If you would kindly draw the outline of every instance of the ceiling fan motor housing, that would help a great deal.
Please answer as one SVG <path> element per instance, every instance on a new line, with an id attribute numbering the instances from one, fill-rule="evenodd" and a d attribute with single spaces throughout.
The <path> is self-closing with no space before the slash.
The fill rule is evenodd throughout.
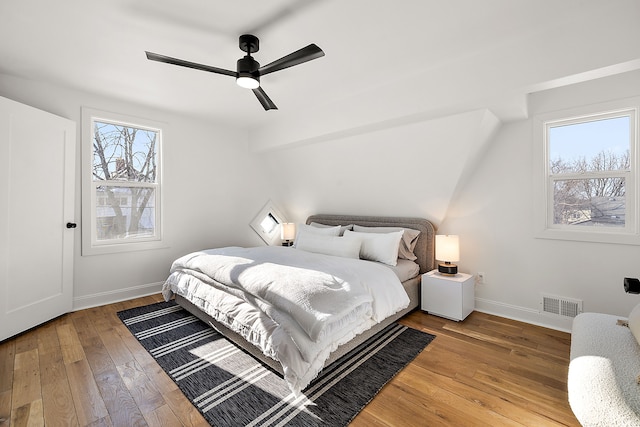
<path id="1" fill-rule="evenodd" d="M 259 81 L 260 76 L 258 70 L 260 68 L 260 64 L 252 57 L 247 55 L 237 61 L 237 69 L 238 77 L 251 77 Z"/>
<path id="2" fill-rule="evenodd" d="M 237 77 L 247 77 L 252 78 L 258 82 L 260 76 L 258 70 L 260 65 L 256 60 L 251 57 L 251 54 L 257 52 L 259 49 L 259 40 L 256 36 L 249 34 L 244 34 L 239 37 L 239 46 L 241 50 L 247 53 L 246 57 L 240 58 L 237 62 Z"/>

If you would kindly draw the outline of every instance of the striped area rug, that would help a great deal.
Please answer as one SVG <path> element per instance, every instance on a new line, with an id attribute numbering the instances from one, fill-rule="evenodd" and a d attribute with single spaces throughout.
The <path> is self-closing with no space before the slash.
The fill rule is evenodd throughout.
<path id="1" fill-rule="evenodd" d="M 434 336 L 397 324 L 391 325 L 325 369 L 318 378 L 304 390 L 302 396 L 296 397 L 291 393 L 282 377 L 227 340 L 209 326 L 173 302 L 169 301 L 119 312 L 118 316 L 209 422 L 213 426 L 346 426 L 387 382 L 412 360 L 433 340 Z"/>

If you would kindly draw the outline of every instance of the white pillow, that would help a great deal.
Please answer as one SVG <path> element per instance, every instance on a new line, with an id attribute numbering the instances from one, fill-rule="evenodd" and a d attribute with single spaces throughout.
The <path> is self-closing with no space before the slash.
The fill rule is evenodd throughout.
<path id="1" fill-rule="evenodd" d="M 296 224 L 296 236 L 294 242 L 294 247 L 297 247 L 298 240 L 301 233 L 306 233 L 320 235 L 337 236 L 340 234 L 341 228 L 340 226 L 330 227 L 315 227 L 310 225 L 304 224 Z"/>
<path id="2" fill-rule="evenodd" d="M 417 258 L 413 251 L 414 251 L 420 232 L 419 230 L 399 227 L 369 227 L 354 225 L 353 230 L 357 232 L 380 233 L 388 233 L 403 230 L 403 235 L 399 247 L 398 258 L 405 259 L 413 261 L 417 259 Z"/>
<path id="3" fill-rule="evenodd" d="M 340 226 L 340 229 L 339 236 L 342 236 L 346 230 L 353 230 L 354 224 L 349 224 L 351 225 L 344 226 Z M 315 227 L 322 228 L 331 228 L 335 226 L 332 226 L 315 222 L 311 222 L 310 225 Z"/>
<path id="4" fill-rule="evenodd" d="M 346 230 L 344 234 L 344 238 L 361 241 L 360 254 L 360 258 L 368 260 L 375 261 L 394 266 L 397 264 L 398 254 L 398 248 L 404 231 L 380 234 L 376 233 L 365 233 L 350 231 Z"/>
<path id="5" fill-rule="evenodd" d="M 296 248 L 304 251 L 355 259 L 359 258 L 361 242 L 355 239 L 345 239 L 344 237 L 320 235 L 302 231 L 299 236 L 297 241 Z"/>
<path id="6" fill-rule="evenodd" d="M 637 304 L 632 310 L 628 318 L 628 326 L 634 336 L 640 344 L 640 304 Z"/>
<path id="7" fill-rule="evenodd" d="M 322 235 L 339 236 L 341 229 L 341 225 L 335 226 L 321 227 L 313 226 L 305 224 L 297 224 L 297 230 L 300 231 L 304 230 L 314 234 Z"/>

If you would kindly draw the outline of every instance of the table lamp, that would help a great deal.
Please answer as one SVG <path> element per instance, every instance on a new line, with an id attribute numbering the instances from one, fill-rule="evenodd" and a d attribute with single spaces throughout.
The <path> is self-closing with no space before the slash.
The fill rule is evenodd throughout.
<path id="1" fill-rule="evenodd" d="M 457 265 L 452 263 L 459 261 L 459 236 L 455 235 L 436 235 L 435 254 L 435 259 L 443 262 L 438 264 L 438 271 L 440 274 L 451 275 L 457 274 Z"/>
<path id="2" fill-rule="evenodd" d="M 281 223 L 281 232 L 282 246 L 292 246 L 296 234 L 296 230 L 295 223 Z"/>

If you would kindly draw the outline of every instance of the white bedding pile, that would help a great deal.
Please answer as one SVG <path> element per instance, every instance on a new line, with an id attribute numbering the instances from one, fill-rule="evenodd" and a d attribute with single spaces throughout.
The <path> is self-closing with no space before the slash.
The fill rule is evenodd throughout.
<path id="1" fill-rule="evenodd" d="M 255 248 L 232 247 L 195 252 L 180 258 L 173 263 L 170 275 L 163 288 L 163 295 L 167 300 L 175 293 L 183 296 L 215 319 L 236 332 L 261 349 L 264 354 L 280 362 L 290 388 L 298 393 L 319 373 L 330 353 L 342 344 L 389 316 L 407 307 L 410 301 L 395 273 L 388 267 L 375 262 L 312 253 L 292 248 L 271 246 Z"/>

